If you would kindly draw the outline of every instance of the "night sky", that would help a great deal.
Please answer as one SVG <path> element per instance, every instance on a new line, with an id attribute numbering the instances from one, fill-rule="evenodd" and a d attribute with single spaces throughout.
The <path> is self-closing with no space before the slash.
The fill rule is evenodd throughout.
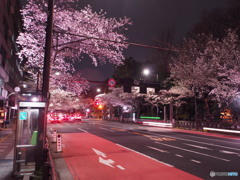
<path id="1" fill-rule="evenodd" d="M 204 13 L 207 13 L 217 8 L 228 8 L 233 1 L 229 0 L 119 0 L 115 1 L 111 0 L 82 0 L 81 2 L 83 6 L 90 4 L 96 12 L 102 9 L 106 12 L 108 17 L 123 17 L 125 16 L 131 18 L 133 25 L 129 27 L 127 34 L 129 41 L 144 44 L 155 45 L 162 35 L 168 31 L 174 30 L 174 42 L 180 42 L 186 34 L 196 23 L 200 21 Z M 94 67 L 89 60 L 86 59 L 79 63 L 79 69 L 83 76 L 90 80 L 96 80 L 104 80 L 111 77 L 113 72 L 113 65 L 107 64 L 102 66 Z M 156 50 L 145 48 L 130 46 L 124 53 L 125 57 L 132 57 L 138 61 L 144 61 L 150 58 L 153 53 L 156 53 Z"/>
<path id="2" fill-rule="evenodd" d="M 194 25 L 200 21 L 203 15 L 213 10 L 222 8 L 227 9 L 235 0 L 81 0 L 81 6 L 83 7 L 89 4 L 95 11 L 99 11 L 102 9 L 107 13 L 107 17 L 123 17 L 125 16 L 131 18 L 133 25 L 129 26 L 129 30 L 125 33 L 129 39 L 129 42 L 133 42 L 143 44 L 153 45 L 153 46 L 157 45 L 157 41 L 160 40 L 162 35 L 167 32 L 174 30 L 174 41 L 179 43 L 183 39 L 187 32 L 191 30 Z M 103 81 L 112 76 L 114 66 L 110 64 L 101 65 L 96 68 L 89 59 L 86 58 L 77 64 L 78 70 L 86 79 L 91 80 Z M 124 51 L 125 58 L 132 57 L 138 61 L 144 61 L 151 58 L 152 54 L 157 53 L 156 50 L 140 47 L 128 46 L 130 47 Z M 23 4 L 27 0 L 22 0 Z"/>

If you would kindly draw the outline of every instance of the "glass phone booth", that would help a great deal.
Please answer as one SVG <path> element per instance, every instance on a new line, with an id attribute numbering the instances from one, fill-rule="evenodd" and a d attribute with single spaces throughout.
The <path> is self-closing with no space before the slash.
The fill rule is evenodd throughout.
<path id="1" fill-rule="evenodd" d="M 39 122 L 39 118 L 43 113 L 44 115 L 45 107 L 45 102 L 19 102 L 19 106 L 17 123 L 16 134 L 14 157 L 13 167 L 13 171 L 14 175 L 19 175 L 30 174 L 34 173 L 35 169 L 36 159 L 36 147 L 38 142 Z"/>

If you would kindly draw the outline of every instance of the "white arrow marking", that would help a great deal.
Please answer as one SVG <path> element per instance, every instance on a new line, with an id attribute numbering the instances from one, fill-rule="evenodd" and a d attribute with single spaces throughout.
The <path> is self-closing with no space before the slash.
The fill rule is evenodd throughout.
<path id="1" fill-rule="evenodd" d="M 117 167 L 121 170 L 127 170 L 125 168 L 120 165 L 117 165 Z"/>
<path id="2" fill-rule="evenodd" d="M 105 158 L 107 157 L 106 154 L 100 151 L 93 148 L 92 148 L 95 153 L 99 156 L 101 156 Z"/>
<path id="3" fill-rule="evenodd" d="M 115 163 L 113 160 L 109 159 L 106 160 L 101 157 L 99 157 L 99 163 L 102 163 L 103 164 L 111 167 L 114 168 L 113 164 Z"/>
<path id="4" fill-rule="evenodd" d="M 234 154 L 238 155 L 238 153 L 234 152 L 227 151 L 221 150 L 220 151 L 221 153 L 230 154 Z"/>
<path id="5" fill-rule="evenodd" d="M 185 144 L 189 146 L 190 146 L 202 149 L 212 150 L 212 149 L 205 147 L 195 145 L 184 143 Z"/>

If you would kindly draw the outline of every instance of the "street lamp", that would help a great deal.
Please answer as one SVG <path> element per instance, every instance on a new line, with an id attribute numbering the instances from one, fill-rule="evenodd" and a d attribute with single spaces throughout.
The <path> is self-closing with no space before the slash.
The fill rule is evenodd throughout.
<path id="1" fill-rule="evenodd" d="M 96 91 L 99 93 L 101 92 L 101 89 L 99 88 L 98 87 Z"/>
<path id="2" fill-rule="evenodd" d="M 146 67 L 143 71 L 143 73 L 145 76 L 149 76 L 150 74 L 154 74 L 147 68 Z M 156 73 L 156 80 L 158 83 L 158 73 Z"/>
<path id="3" fill-rule="evenodd" d="M 144 75 L 147 76 L 150 74 L 150 70 L 148 69 L 144 69 L 143 72 Z"/>
<path id="4" fill-rule="evenodd" d="M 62 73 L 59 72 L 55 72 L 55 75 L 58 76 Z"/>

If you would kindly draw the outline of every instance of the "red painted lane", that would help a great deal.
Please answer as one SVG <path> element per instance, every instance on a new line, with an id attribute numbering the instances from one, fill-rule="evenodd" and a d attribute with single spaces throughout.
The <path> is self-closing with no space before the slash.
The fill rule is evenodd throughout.
<path id="1" fill-rule="evenodd" d="M 135 180 L 133 179 L 142 180 L 150 180 L 161 179 L 174 180 L 179 179 L 190 180 L 201 179 L 197 177 L 173 167 L 170 167 L 164 164 L 144 156 L 140 154 L 117 145 L 111 142 L 97 136 L 87 133 L 73 133 L 69 134 L 63 134 L 63 143 L 64 145 L 62 154 L 72 175 L 73 175 L 74 179 L 87 180 L 107 180 L 105 179 L 114 180 L 122 179 L 126 180 L 128 179 Z M 109 166 L 98 161 L 108 162 L 111 165 Z M 100 153 L 102 155 L 97 155 L 96 152 Z"/>

